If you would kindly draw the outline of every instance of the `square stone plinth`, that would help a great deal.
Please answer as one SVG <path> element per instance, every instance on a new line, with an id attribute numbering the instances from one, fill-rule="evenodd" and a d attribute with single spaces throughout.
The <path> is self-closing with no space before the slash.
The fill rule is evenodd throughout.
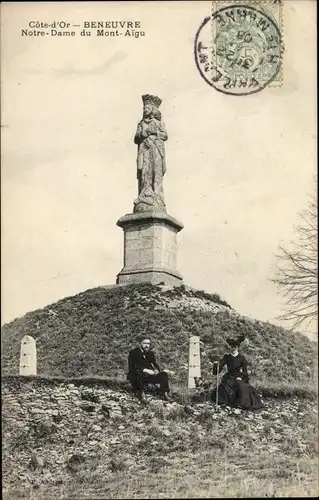
<path id="1" fill-rule="evenodd" d="M 183 228 L 182 224 L 172 217 L 165 213 L 137 213 L 135 214 L 129 214 L 118 220 L 117 225 L 123 228 L 124 234 L 124 265 L 117 277 L 117 284 L 140 282 L 163 283 L 171 285 L 177 285 L 182 284 L 182 277 L 177 270 L 177 233 Z"/>

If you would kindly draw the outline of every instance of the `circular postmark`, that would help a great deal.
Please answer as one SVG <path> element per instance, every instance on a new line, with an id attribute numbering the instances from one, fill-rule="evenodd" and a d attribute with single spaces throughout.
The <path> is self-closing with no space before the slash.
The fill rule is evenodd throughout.
<path id="1" fill-rule="evenodd" d="M 237 95 L 246 95 L 258 92 L 275 80 L 281 67 L 282 57 L 282 39 L 278 25 L 274 17 L 266 10 L 245 5 L 231 5 L 220 9 L 204 20 L 196 34 L 194 50 L 196 65 L 201 75 L 207 83 L 217 90 L 226 94 Z"/>

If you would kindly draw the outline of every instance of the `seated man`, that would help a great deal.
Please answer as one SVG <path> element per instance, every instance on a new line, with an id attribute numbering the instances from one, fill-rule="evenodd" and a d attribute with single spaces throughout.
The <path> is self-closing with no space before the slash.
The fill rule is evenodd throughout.
<path id="1" fill-rule="evenodd" d="M 135 348 L 130 351 L 128 358 L 129 371 L 127 378 L 131 383 L 133 391 L 137 393 L 140 399 L 144 404 L 146 401 L 144 388 L 147 383 L 160 384 L 160 389 L 163 399 L 170 401 L 170 399 L 168 395 L 169 391 L 168 374 L 164 371 L 161 370 L 155 358 L 154 352 L 150 350 L 150 339 L 144 339 L 140 344 L 140 346 Z"/>

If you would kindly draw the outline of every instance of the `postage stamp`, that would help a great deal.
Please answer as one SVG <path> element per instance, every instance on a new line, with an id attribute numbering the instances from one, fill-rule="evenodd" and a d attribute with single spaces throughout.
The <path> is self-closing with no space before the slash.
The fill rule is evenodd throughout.
<path id="1" fill-rule="evenodd" d="M 214 0 L 212 4 L 211 16 L 204 19 L 196 34 L 194 48 L 195 62 L 200 74 L 208 84 L 223 93 L 238 96 L 256 93 L 268 86 L 282 86 L 282 65 L 284 48 L 283 43 L 283 0 Z"/>

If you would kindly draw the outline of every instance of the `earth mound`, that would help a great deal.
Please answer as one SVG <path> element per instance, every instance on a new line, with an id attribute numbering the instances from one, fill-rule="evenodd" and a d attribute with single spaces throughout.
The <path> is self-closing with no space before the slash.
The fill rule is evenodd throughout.
<path id="1" fill-rule="evenodd" d="M 144 336 L 149 337 L 162 367 L 173 370 L 172 383 L 179 387 L 187 387 L 188 349 L 190 335 L 198 335 L 202 341 L 203 350 L 221 357 L 227 349 L 225 338 L 244 334 L 249 341 L 241 348 L 250 365 L 252 383 L 261 390 L 298 394 L 309 391 L 314 385 L 314 361 L 316 357 L 316 344 L 300 334 L 291 332 L 271 324 L 241 316 L 217 295 L 191 289 L 147 284 L 95 288 L 59 301 L 40 310 L 34 311 L 2 327 L 2 358 L 3 374 L 19 374 L 20 341 L 25 334 L 32 335 L 37 341 L 38 374 L 42 376 L 81 377 L 102 377 L 124 380 L 126 376 L 128 351 Z M 203 379 L 212 379 L 211 368 L 208 357 L 201 357 Z"/>

